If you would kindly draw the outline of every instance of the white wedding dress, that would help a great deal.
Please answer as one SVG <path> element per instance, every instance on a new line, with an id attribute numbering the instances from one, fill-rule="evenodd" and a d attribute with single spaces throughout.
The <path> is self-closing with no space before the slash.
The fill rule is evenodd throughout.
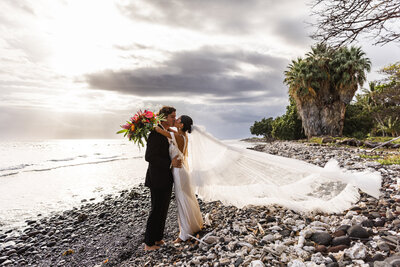
<path id="1" fill-rule="evenodd" d="M 170 132 L 171 136 L 169 150 L 171 160 L 177 156 L 182 160 L 182 168 L 173 168 L 172 172 L 174 181 L 174 189 L 178 212 L 178 220 L 180 231 L 179 238 L 184 241 L 188 239 L 192 235 L 202 229 L 203 225 L 203 221 L 198 202 L 195 195 L 192 187 L 191 178 L 188 171 L 187 160 L 185 155 L 187 150 L 187 145 L 188 141 L 183 135 L 184 141 L 184 154 L 179 150 L 174 133 Z"/>
<path id="2" fill-rule="evenodd" d="M 359 197 L 358 188 L 375 198 L 379 198 L 381 183 L 381 175 L 377 172 L 366 171 L 362 172 L 353 172 L 340 168 L 335 160 L 330 160 L 324 168 L 302 161 L 250 150 L 228 146 L 212 136 L 199 126 L 193 126 L 193 131 L 190 136 L 189 159 L 190 172 L 196 192 L 203 200 L 210 201 L 219 200 L 226 204 L 241 207 L 251 204 L 256 205 L 262 205 L 277 204 L 299 212 L 325 212 L 329 213 L 342 212 L 358 201 Z"/>

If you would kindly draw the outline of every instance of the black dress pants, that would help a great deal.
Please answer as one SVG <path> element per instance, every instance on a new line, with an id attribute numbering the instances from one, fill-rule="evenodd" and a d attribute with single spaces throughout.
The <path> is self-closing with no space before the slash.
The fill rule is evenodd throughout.
<path id="1" fill-rule="evenodd" d="M 144 241 L 146 245 L 151 246 L 155 245 L 155 241 L 159 241 L 163 239 L 164 230 L 169 206 L 171 198 L 172 190 L 172 185 L 167 187 L 157 188 L 153 188 L 155 187 L 150 188 L 151 196 L 151 209 L 147 223 L 145 235 L 145 239 Z"/>

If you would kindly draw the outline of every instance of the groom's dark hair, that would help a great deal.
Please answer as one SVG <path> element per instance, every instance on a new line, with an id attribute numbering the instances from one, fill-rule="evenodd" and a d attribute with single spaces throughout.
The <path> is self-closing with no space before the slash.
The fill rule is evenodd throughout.
<path id="1" fill-rule="evenodd" d="M 176 109 L 174 107 L 168 106 L 164 106 L 159 110 L 158 115 L 162 115 L 160 114 L 164 115 L 164 119 L 165 118 L 169 115 L 174 112 L 176 112 Z"/>

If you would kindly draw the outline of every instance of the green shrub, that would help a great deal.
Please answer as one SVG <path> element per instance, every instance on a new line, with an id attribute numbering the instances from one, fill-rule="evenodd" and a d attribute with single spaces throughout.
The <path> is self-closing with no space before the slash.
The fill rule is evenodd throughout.
<path id="1" fill-rule="evenodd" d="M 373 128 L 374 126 L 374 122 L 372 117 L 370 114 L 362 105 L 356 103 L 354 104 L 349 104 L 346 109 L 343 132 L 343 136 L 353 137 L 358 139 L 362 139 L 366 138 Z"/>
<path id="2" fill-rule="evenodd" d="M 260 135 L 261 135 L 267 138 L 270 137 L 272 137 L 272 128 L 273 118 L 271 117 L 267 119 L 264 118 L 260 121 L 255 121 L 253 126 L 250 127 L 250 130 L 251 134 L 259 136 Z"/>

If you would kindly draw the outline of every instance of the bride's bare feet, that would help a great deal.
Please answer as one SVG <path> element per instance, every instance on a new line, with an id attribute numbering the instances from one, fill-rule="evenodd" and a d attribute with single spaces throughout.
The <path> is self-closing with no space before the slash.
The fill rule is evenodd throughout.
<path id="1" fill-rule="evenodd" d="M 177 239 L 172 242 L 175 243 L 175 244 L 183 242 L 183 240 L 178 237 Z"/>
<path id="2" fill-rule="evenodd" d="M 164 245 L 165 244 L 164 240 L 159 240 L 161 241 L 155 241 L 155 245 L 160 246 Z"/>
<path id="3" fill-rule="evenodd" d="M 145 246 L 144 250 L 147 251 L 151 251 L 159 249 L 160 247 L 156 245 L 150 246 L 149 246 L 145 244 Z"/>

